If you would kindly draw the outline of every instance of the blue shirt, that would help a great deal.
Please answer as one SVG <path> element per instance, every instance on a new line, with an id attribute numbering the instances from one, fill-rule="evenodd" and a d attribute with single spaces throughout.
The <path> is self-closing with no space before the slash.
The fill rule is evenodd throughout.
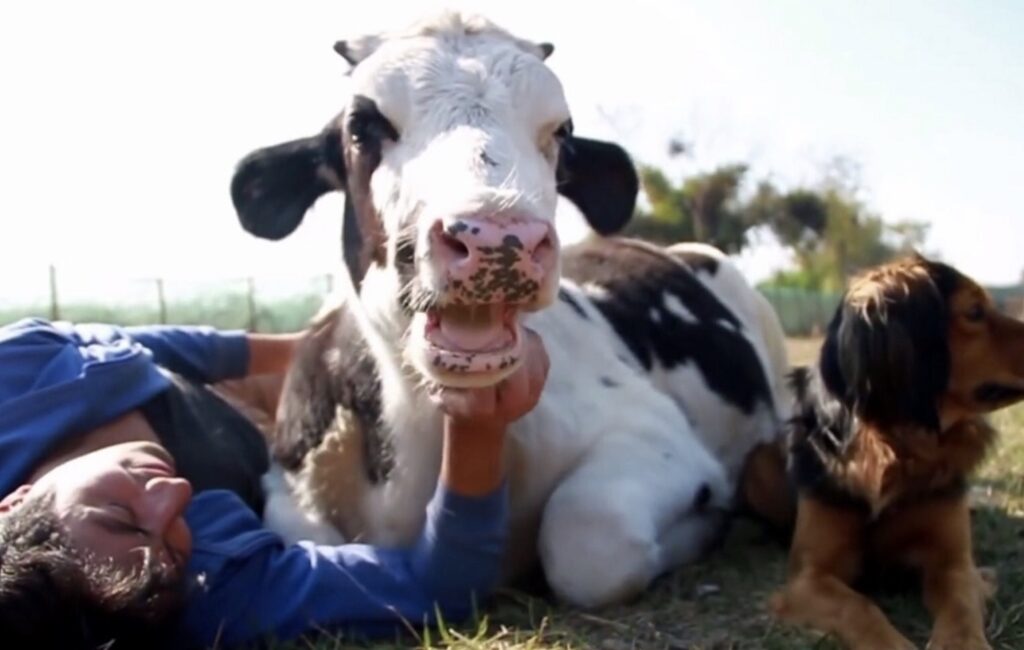
<path id="1" fill-rule="evenodd" d="M 320 546 L 309 543 L 286 546 L 232 491 L 212 490 L 196 494 L 186 514 L 194 545 L 188 571 L 199 578 L 200 587 L 189 598 L 184 620 L 185 633 L 198 643 L 232 645 L 268 636 L 283 640 L 323 628 L 373 637 L 433 621 L 437 609 L 450 622 L 470 615 L 476 598 L 489 592 L 496 582 L 506 534 L 507 496 L 504 488 L 482 498 L 462 497 L 439 487 L 428 508 L 425 528 L 412 548 L 382 548 L 365 545 Z M 221 332 L 205 327 L 161 327 L 121 328 L 105 325 L 75 325 L 28 319 L 0 328 L 0 495 L 10 493 L 25 481 L 35 467 L 59 445 L 140 406 L 169 386 L 160 366 L 198 381 L 211 382 L 243 376 L 248 366 L 248 346 L 244 332 Z"/>

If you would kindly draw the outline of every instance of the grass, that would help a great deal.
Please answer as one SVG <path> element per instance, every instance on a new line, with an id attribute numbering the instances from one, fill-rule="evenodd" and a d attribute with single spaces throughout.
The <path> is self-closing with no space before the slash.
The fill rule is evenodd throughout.
<path id="1" fill-rule="evenodd" d="M 670 650 L 837 650 L 841 647 L 833 639 L 776 624 L 765 612 L 766 597 L 784 580 L 785 550 L 778 544 L 769 540 L 752 524 L 738 521 L 720 548 L 704 562 L 683 568 L 658 580 L 642 599 L 628 605 L 596 612 L 582 612 L 514 592 L 500 592 L 476 623 L 461 628 L 434 630 L 430 634 L 398 642 L 363 646 L 378 650 L 409 648 L 468 650 L 561 650 L 591 648 L 601 650 L 661 649 Z M 975 545 L 979 564 L 998 568 L 1000 590 L 990 607 L 988 630 L 990 641 L 996 650 L 1024 649 L 1024 474 L 1024 405 L 995 414 L 993 420 L 1003 435 L 997 451 L 983 469 L 973 488 Z M 895 625 L 923 648 L 929 632 L 929 617 L 915 594 L 881 597 L 880 603 Z M 333 650 L 352 646 L 342 638 L 280 645 L 274 650 Z M 791 341 L 791 358 L 795 364 L 811 361 L 817 353 L 817 341 Z"/>

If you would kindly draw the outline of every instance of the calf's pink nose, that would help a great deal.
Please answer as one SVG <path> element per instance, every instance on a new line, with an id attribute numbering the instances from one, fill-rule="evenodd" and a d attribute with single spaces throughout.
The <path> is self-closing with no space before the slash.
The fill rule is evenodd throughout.
<path id="1" fill-rule="evenodd" d="M 554 232 L 551 224 L 535 219 L 508 220 L 503 222 L 474 218 L 461 218 L 447 222 L 437 221 L 431 231 L 434 252 L 438 257 L 439 268 L 445 273 L 454 301 L 463 303 L 526 302 L 534 298 L 542 282 L 553 271 L 557 255 Z"/>

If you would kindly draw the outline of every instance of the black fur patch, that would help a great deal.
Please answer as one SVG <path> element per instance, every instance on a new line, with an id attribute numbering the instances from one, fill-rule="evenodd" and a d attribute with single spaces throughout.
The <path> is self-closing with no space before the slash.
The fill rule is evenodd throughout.
<path id="1" fill-rule="evenodd" d="M 589 320 L 589 317 L 583 308 L 565 288 L 560 288 L 558 291 L 558 298 L 576 312 L 583 319 Z"/>
<path id="2" fill-rule="evenodd" d="M 710 389 L 746 414 L 751 414 L 758 403 L 771 403 L 771 395 L 765 371 L 752 345 L 742 334 L 742 325 L 733 313 L 708 290 L 688 267 L 656 247 L 628 239 L 608 239 L 565 249 L 563 260 L 563 274 L 581 284 L 597 285 L 605 291 L 589 296 L 646 370 L 650 370 L 656 360 L 663 368 L 672 369 L 687 363 L 695 363 Z M 696 322 L 681 318 L 666 307 L 666 295 L 675 298 L 695 317 Z"/>
<path id="3" fill-rule="evenodd" d="M 703 272 L 713 276 L 717 274 L 719 266 L 719 260 L 713 257 L 696 251 L 683 251 L 677 250 L 672 252 L 673 256 L 684 261 L 694 272 Z"/>
<path id="4" fill-rule="evenodd" d="M 884 276 L 878 281 L 878 298 L 865 305 L 852 306 L 849 295 L 845 295 L 830 323 L 822 349 L 819 365 L 824 387 L 848 408 L 856 408 L 859 416 L 879 426 L 887 427 L 912 424 L 937 431 L 939 426 L 937 404 L 948 383 L 951 362 L 948 340 L 949 314 L 947 302 L 958 281 L 958 273 L 946 265 L 928 262 L 926 266 L 930 280 L 910 283 Z"/>
<path id="5" fill-rule="evenodd" d="M 811 368 L 798 367 L 791 372 L 788 378 L 795 402 L 793 414 L 787 425 L 787 440 L 789 448 L 789 471 L 792 479 L 800 491 L 827 502 L 867 513 L 870 509 L 867 502 L 850 494 L 835 483 L 826 466 L 826 460 L 842 457 L 852 440 L 859 425 L 853 413 L 828 393 L 821 382 L 820 376 Z"/>
<path id="6" fill-rule="evenodd" d="M 206 386 L 173 374 L 170 388 L 142 405 L 140 410 L 164 446 L 174 459 L 179 475 L 189 480 L 196 492 L 213 489 L 231 490 L 257 513 L 262 513 L 264 502 L 261 477 L 269 468 L 269 458 L 264 437 L 254 424 Z"/>
<path id="7" fill-rule="evenodd" d="M 385 481 L 393 468 L 393 457 L 389 442 L 381 433 L 381 390 L 376 364 L 352 314 L 342 306 L 308 336 L 298 350 L 283 393 L 283 411 L 271 448 L 275 458 L 288 470 L 298 470 L 305 456 L 321 444 L 327 431 L 334 423 L 338 406 L 348 411 L 364 437 L 364 465 L 371 483 Z"/>

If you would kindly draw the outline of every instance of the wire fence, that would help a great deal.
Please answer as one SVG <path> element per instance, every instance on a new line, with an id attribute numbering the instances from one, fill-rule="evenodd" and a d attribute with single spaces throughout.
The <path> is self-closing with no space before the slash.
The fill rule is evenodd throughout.
<path id="1" fill-rule="evenodd" d="M 59 271 L 51 266 L 48 271 L 48 288 L 42 292 L 37 281 L 29 299 L 0 296 L 0 325 L 28 317 L 33 317 L 80 322 L 99 322 L 125 325 L 148 324 L 206 324 L 225 329 L 243 329 L 256 332 L 284 332 L 302 329 L 319 308 L 325 296 L 333 291 L 336 277 L 329 273 L 300 277 L 247 277 L 206 281 L 153 278 L 142 279 L 86 278 Z"/>
<path id="2" fill-rule="evenodd" d="M 30 289 L 31 298 L 11 300 L 9 296 L 0 295 L 0 325 L 31 316 L 80 322 L 103 322 L 127 325 L 159 323 L 206 324 L 225 329 L 244 329 L 256 332 L 284 332 L 301 330 L 319 309 L 325 296 L 333 291 L 337 279 L 330 273 L 296 277 L 249 277 L 205 282 L 172 280 L 162 278 L 136 279 L 89 278 L 51 268 L 47 271 L 48 291 L 38 279 Z M 786 335 L 796 337 L 817 336 L 823 333 L 842 296 L 838 293 L 825 293 L 786 287 L 767 287 L 760 289 L 777 312 Z M 998 306 L 1011 315 L 1024 317 L 1024 286 L 991 289 Z"/>

